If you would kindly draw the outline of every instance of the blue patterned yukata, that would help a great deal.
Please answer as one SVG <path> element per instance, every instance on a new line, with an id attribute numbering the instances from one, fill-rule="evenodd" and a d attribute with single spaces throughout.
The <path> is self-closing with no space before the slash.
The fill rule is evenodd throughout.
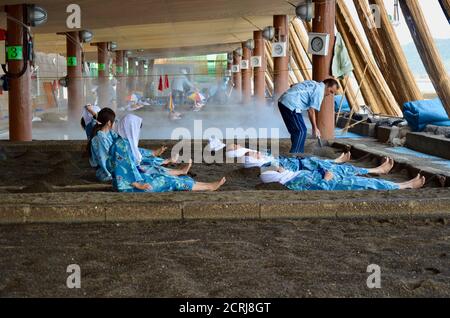
<path id="1" fill-rule="evenodd" d="M 297 191 L 347 191 L 370 190 L 398 190 L 399 186 L 392 182 L 380 179 L 359 177 L 360 176 L 343 176 L 335 173 L 332 180 L 328 181 L 323 178 L 323 174 L 318 171 L 313 172 L 304 170 L 298 172 L 298 174 L 292 179 L 284 184 L 289 189 Z"/>
<path id="2" fill-rule="evenodd" d="M 119 137 L 110 149 L 110 154 L 108 162 L 108 168 L 111 172 L 113 180 L 113 188 L 119 192 L 160 192 L 183 191 L 191 191 L 196 181 L 187 176 L 171 176 L 167 174 L 147 171 L 144 173 L 139 170 L 135 163 L 134 157 L 132 154 L 129 140 Z M 134 183 L 149 184 L 152 188 L 148 190 L 142 190 L 135 188 L 132 184 Z"/>

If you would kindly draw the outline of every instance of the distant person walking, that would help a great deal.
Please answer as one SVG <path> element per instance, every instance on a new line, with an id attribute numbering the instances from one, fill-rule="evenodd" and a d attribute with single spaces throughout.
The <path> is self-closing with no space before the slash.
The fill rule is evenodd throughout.
<path id="1" fill-rule="evenodd" d="M 312 132 L 315 137 L 320 138 L 321 134 L 317 124 L 317 113 L 321 108 L 325 96 L 334 95 L 339 88 L 339 83 L 334 79 L 330 78 L 320 82 L 312 81 L 308 80 L 291 86 L 279 99 L 278 106 L 284 122 L 291 136 L 292 147 L 289 153 L 304 153 L 305 142 L 307 135 L 307 130 L 303 118 L 303 112 L 307 110 L 312 127 Z"/>
<path id="2" fill-rule="evenodd" d="M 175 77 L 172 82 L 172 95 L 174 102 L 177 106 L 185 103 L 185 89 L 194 89 L 194 85 L 188 80 L 187 75 L 188 74 L 186 70 L 182 69 L 181 71 L 182 75 L 180 76 L 175 76 Z"/>

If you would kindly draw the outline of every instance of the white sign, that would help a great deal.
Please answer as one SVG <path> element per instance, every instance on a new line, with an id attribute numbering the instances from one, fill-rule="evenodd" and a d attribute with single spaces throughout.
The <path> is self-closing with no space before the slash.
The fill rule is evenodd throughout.
<path id="1" fill-rule="evenodd" d="M 262 67 L 262 57 L 260 56 L 253 56 L 251 59 L 251 67 Z"/>
<path id="2" fill-rule="evenodd" d="M 241 63 L 241 69 L 245 69 L 243 70 L 249 69 L 249 60 L 242 60 Z"/>

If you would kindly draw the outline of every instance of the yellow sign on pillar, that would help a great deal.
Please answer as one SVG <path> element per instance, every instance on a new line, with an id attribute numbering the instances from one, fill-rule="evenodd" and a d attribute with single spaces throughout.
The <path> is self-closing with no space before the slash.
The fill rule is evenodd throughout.
<path id="1" fill-rule="evenodd" d="M 5 12 L 0 12 L 0 64 L 6 64 L 6 37 L 7 19 L 7 13 Z"/>

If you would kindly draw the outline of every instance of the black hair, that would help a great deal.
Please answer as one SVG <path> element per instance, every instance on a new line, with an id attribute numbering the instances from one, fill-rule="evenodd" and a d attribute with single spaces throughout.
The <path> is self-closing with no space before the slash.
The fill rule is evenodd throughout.
<path id="1" fill-rule="evenodd" d="M 84 131 L 86 128 L 86 124 L 84 118 L 82 117 L 80 122 L 81 126 L 83 129 Z"/>
<path id="2" fill-rule="evenodd" d="M 102 128 L 104 128 L 108 122 L 114 123 L 115 121 L 116 114 L 115 113 L 112 109 L 108 108 L 103 108 L 97 115 L 97 120 L 96 124 L 93 129 L 91 136 L 91 137 L 88 143 L 87 150 L 90 158 L 91 154 L 91 146 L 92 140 Z"/>
<path id="3" fill-rule="evenodd" d="M 332 78 L 328 78 L 323 81 L 323 82 L 326 86 L 327 87 L 331 87 L 336 86 L 338 90 L 340 87 L 339 83 L 336 79 Z"/>

